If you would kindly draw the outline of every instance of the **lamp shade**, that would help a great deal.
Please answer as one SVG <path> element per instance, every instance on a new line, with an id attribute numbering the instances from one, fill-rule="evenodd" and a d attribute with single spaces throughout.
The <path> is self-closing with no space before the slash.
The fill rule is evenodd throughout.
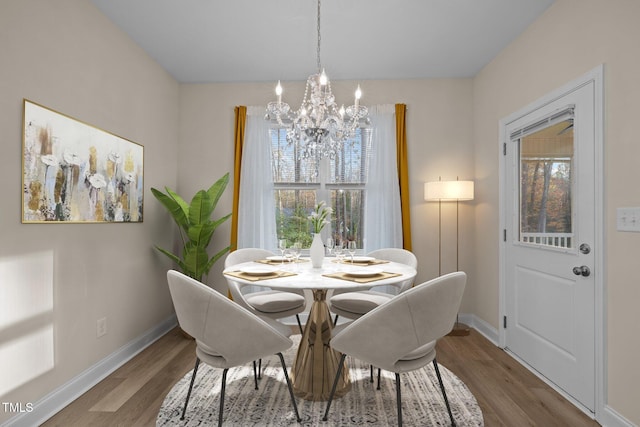
<path id="1" fill-rule="evenodd" d="M 435 181 L 433 182 L 428 182 L 424 184 L 424 197 L 425 201 L 455 201 L 474 200 L 474 181 Z"/>

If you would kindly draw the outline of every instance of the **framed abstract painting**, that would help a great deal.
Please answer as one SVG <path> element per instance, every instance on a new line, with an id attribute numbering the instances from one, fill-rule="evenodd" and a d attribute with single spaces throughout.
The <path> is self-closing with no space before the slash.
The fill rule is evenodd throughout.
<path id="1" fill-rule="evenodd" d="M 98 223 L 143 222 L 143 166 L 144 150 L 143 146 L 25 99 L 23 115 L 22 188 L 22 223 Z"/>

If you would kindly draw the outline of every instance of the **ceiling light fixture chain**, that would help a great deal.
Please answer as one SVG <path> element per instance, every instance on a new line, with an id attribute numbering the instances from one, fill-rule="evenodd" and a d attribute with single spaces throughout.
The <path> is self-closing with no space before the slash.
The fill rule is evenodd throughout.
<path id="1" fill-rule="evenodd" d="M 321 8 L 321 0 L 318 0 L 317 5 L 317 70 L 319 74 L 322 70 L 321 63 Z"/>
<path id="2" fill-rule="evenodd" d="M 321 0 L 317 1 L 317 61 L 318 73 L 308 77 L 302 102 L 300 108 L 296 111 L 292 111 L 289 105 L 282 101 L 282 87 L 279 80 L 276 88 L 277 102 L 270 102 L 267 106 L 267 119 L 276 123 L 287 131 L 286 138 L 288 143 L 296 145 L 299 158 L 319 161 L 322 157 L 335 158 L 341 150 L 346 139 L 355 136 L 356 130 L 361 124 L 369 124 L 367 107 L 358 104 L 362 94 L 359 84 L 356 91 L 354 104 L 346 108 L 342 106 L 338 108 L 332 91 L 330 82 L 321 64 Z"/>

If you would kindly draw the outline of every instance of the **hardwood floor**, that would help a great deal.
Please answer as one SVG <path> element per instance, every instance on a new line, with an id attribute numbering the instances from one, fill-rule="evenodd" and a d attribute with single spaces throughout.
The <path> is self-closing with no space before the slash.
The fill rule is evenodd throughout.
<path id="1" fill-rule="evenodd" d="M 503 351 L 492 344 L 473 329 L 467 337 L 444 337 L 438 344 L 438 362 L 445 366 L 463 380 L 475 396 L 483 412 L 485 426 L 599 426 Z M 167 393 L 176 382 L 193 368 L 195 361 L 194 342 L 185 338 L 178 329 L 174 329 L 49 420 L 42 426 L 154 426 L 157 413 Z"/>
<path id="2" fill-rule="evenodd" d="M 438 362 L 445 366 L 462 380 L 473 393 L 482 410 L 486 426 L 598 426 L 599 424 L 587 416 L 530 372 L 509 355 L 472 329 L 470 335 L 465 337 L 446 337 L 438 342 L 437 351 Z"/>

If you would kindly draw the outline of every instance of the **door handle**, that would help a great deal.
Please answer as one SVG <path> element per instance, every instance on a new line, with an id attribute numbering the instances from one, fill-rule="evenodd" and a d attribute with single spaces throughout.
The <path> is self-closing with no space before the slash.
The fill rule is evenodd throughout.
<path id="1" fill-rule="evenodd" d="M 577 266 L 573 268 L 573 272 L 575 275 L 587 277 L 591 274 L 590 269 L 585 265 L 581 266 Z"/>
<path id="2" fill-rule="evenodd" d="M 589 254 L 591 251 L 591 249 L 589 245 L 585 243 L 584 243 L 579 246 L 579 249 L 582 254 Z"/>

